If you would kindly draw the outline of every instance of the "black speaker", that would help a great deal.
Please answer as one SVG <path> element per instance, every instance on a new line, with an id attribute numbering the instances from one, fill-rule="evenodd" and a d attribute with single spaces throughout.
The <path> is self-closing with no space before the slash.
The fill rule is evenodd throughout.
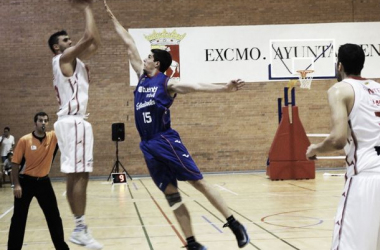
<path id="1" fill-rule="evenodd" d="M 125 130 L 124 123 L 113 123 L 112 126 L 112 141 L 124 141 L 125 139 Z"/>

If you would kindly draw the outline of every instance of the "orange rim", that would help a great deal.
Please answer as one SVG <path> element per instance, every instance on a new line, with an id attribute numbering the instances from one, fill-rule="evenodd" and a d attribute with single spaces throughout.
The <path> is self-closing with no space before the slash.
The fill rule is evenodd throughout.
<path id="1" fill-rule="evenodd" d="M 302 79 L 305 79 L 306 78 L 307 74 L 312 73 L 315 71 L 313 70 L 298 70 L 297 72 L 300 74 Z"/>

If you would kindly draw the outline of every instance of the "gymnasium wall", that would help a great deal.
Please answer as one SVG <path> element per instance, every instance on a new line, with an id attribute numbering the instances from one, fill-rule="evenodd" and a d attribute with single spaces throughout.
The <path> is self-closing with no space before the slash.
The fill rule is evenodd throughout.
<path id="1" fill-rule="evenodd" d="M 57 103 L 52 85 L 51 58 L 52 54 L 47 45 L 48 37 L 57 30 L 66 29 L 75 43 L 82 36 L 84 28 L 83 14 L 69 6 L 65 0 L 1 0 L 0 8 L 0 129 L 6 126 L 11 127 L 11 134 L 18 138 L 34 129 L 33 117 L 36 112 L 43 110 L 50 115 L 52 129 L 56 118 Z M 265 169 L 267 154 L 278 125 L 277 116 L 277 97 L 281 97 L 286 82 L 247 83 L 244 90 L 231 94 L 198 94 L 178 95 L 172 108 L 172 126 L 181 134 L 182 140 L 203 172 L 236 171 Z M 324 0 L 255 1 L 241 0 L 228 1 L 198 0 L 109 0 L 108 3 L 121 23 L 128 28 L 184 27 L 314 23 L 380 21 L 379 1 L 345 0 L 330 1 Z M 128 59 L 124 45 L 117 35 L 104 9 L 102 1 L 96 0 L 93 6 L 95 16 L 102 38 L 102 46 L 96 55 L 86 62 L 90 68 L 91 83 L 88 110 L 90 114 L 88 120 L 93 126 L 95 141 L 94 150 L 95 176 L 109 175 L 115 159 L 115 143 L 111 141 L 111 124 L 118 122 L 126 123 L 126 141 L 119 143 L 119 152 L 120 160 L 130 174 L 147 174 L 145 163 L 139 149 L 139 137 L 134 126 L 133 111 L 133 87 L 129 87 L 129 74 Z M 307 133 L 328 133 L 330 124 L 326 92 L 335 80 L 314 81 L 311 90 L 297 90 L 296 96 L 301 118 Z M 322 161 L 317 161 L 317 167 L 343 167 L 344 161 Z M 55 160 L 51 176 L 63 176 L 59 171 L 59 159 Z M 255 75 L 255 68 L 247 68 L 251 73 Z M 320 140 L 313 138 L 312 143 Z"/>

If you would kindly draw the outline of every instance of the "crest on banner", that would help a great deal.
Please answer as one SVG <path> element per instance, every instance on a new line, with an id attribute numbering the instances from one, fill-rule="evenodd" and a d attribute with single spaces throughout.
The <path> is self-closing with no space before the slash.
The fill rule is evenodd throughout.
<path id="1" fill-rule="evenodd" d="M 165 73 L 168 77 L 178 80 L 180 80 L 180 43 L 182 39 L 187 35 L 185 34 L 178 34 L 175 29 L 171 32 L 167 32 L 165 29 L 161 32 L 157 32 L 154 30 L 152 34 L 148 35 L 144 35 L 145 39 L 149 41 L 151 45 L 151 49 L 160 49 L 168 51 L 172 57 L 172 63 Z"/>

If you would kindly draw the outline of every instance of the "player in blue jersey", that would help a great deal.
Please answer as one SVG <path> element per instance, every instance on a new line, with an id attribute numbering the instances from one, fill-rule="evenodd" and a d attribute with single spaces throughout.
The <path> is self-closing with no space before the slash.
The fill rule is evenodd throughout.
<path id="1" fill-rule="evenodd" d="M 117 32 L 126 44 L 131 65 L 140 79 L 134 93 L 135 99 L 135 123 L 141 137 L 140 147 L 144 155 L 152 179 L 165 196 L 175 215 L 187 240 L 187 249 L 196 250 L 205 250 L 206 248 L 195 240 L 192 229 L 190 215 L 178 191 L 177 181 L 187 181 L 203 194 L 222 215 L 226 218 L 227 222 L 223 227 L 229 227 L 235 235 L 240 249 L 249 243 L 249 237 L 244 226 L 234 219 L 221 195 L 207 183 L 182 142 L 179 134 L 170 127 L 170 112 L 169 108 L 173 102 L 176 94 L 184 94 L 192 92 L 235 92 L 244 86 L 244 82 L 239 79 L 231 81 L 225 85 L 209 84 L 188 84 L 171 81 L 164 73 L 172 63 L 171 55 L 166 50 L 153 49 L 146 59 L 142 61 L 132 37 L 115 18 L 104 0 L 105 6 L 115 26 Z"/>

